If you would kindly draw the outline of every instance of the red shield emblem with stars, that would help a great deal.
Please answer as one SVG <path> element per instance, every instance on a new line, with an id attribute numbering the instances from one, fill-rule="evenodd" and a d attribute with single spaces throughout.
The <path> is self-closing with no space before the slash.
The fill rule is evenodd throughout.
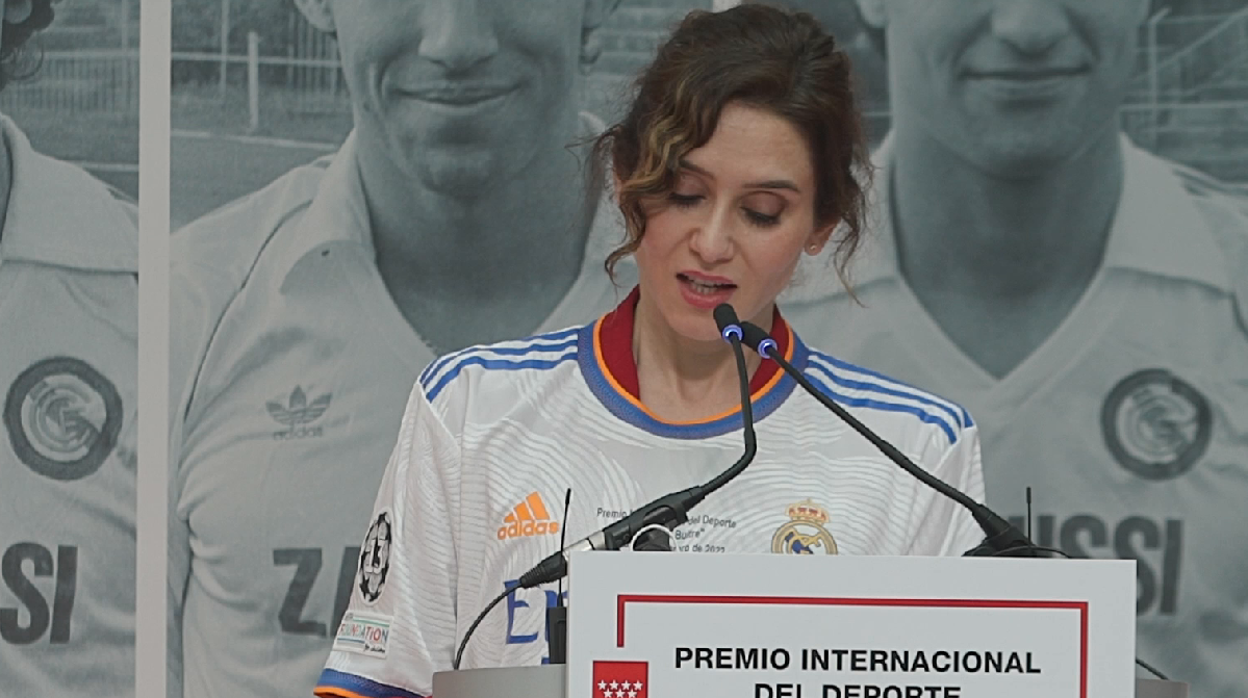
<path id="1" fill-rule="evenodd" d="M 626 662 L 594 661 L 593 666 L 593 698 L 646 698 L 648 686 L 648 662 Z"/>

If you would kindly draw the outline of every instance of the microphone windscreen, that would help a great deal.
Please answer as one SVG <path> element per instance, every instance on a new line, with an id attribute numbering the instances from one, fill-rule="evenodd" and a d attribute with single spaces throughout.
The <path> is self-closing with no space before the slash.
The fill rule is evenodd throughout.
<path id="1" fill-rule="evenodd" d="M 727 327 L 741 324 L 734 309 L 730 304 L 722 303 L 714 308 L 713 313 L 714 318 L 721 335 Z"/>
<path id="2" fill-rule="evenodd" d="M 769 335 L 763 330 L 755 324 L 749 322 L 741 323 L 743 334 L 742 343 L 755 351 L 758 351 L 760 344 L 763 340 L 769 339 Z"/>

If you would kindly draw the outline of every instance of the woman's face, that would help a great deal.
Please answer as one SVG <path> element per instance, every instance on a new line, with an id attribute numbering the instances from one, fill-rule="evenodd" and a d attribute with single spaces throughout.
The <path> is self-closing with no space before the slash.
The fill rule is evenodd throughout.
<path id="1" fill-rule="evenodd" d="M 708 142 L 683 158 L 674 190 L 666 198 L 645 202 L 647 225 L 635 257 L 640 271 L 641 302 L 675 333 L 693 340 L 713 341 L 720 337 L 711 313 L 719 303 L 730 303 L 741 317 L 768 328 L 774 301 L 790 280 L 803 250 L 816 255 L 826 242 L 834 225 L 815 226 L 816 181 L 811 153 L 801 133 L 786 120 L 764 109 L 731 103 L 722 111 L 716 130 Z"/>

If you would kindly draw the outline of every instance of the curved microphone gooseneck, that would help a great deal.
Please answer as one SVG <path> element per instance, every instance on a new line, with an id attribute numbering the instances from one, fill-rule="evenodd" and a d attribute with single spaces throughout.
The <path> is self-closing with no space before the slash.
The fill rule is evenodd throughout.
<path id="1" fill-rule="evenodd" d="M 736 363 L 741 396 L 744 448 L 742 456 L 730 467 L 705 484 L 666 495 L 636 509 L 629 515 L 569 546 L 564 547 L 544 559 L 520 577 L 516 585 L 505 590 L 490 602 L 469 627 L 457 650 L 452 667 L 458 671 L 463 653 L 470 638 L 487 614 L 513 590 L 531 588 L 561 579 L 567 574 L 569 558 L 572 552 L 594 550 L 618 550 L 630 544 L 644 527 L 656 525 L 671 529 L 688 521 L 688 511 L 743 472 L 755 456 L 757 447 L 749 385 L 749 376 L 742 347 L 743 331 L 734 309 L 729 304 L 720 304 L 712 312 L 721 336 L 731 345 Z"/>
<path id="2" fill-rule="evenodd" d="M 963 556 L 1021 557 L 1041 557 L 1042 552 L 1070 558 L 1065 552 L 1054 548 L 1036 545 L 1030 538 L 993 511 L 922 469 L 852 416 L 843 408 L 814 387 L 805 376 L 779 355 L 777 343 L 765 331 L 749 322 L 742 322 L 743 342 L 766 359 L 772 359 L 809 393 L 866 438 L 895 463 L 924 483 L 968 509 L 986 535 L 985 542 L 967 552 Z M 1169 680 L 1167 676 L 1137 657 L 1135 663 L 1163 680 Z M 1030 507 L 1030 489 L 1027 499 Z"/>
<path id="3" fill-rule="evenodd" d="M 967 509 L 985 533 L 985 541 L 964 554 L 968 556 L 992 556 L 1005 555 L 1021 557 L 1036 557 L 1040 549 L 1016 527 L 984 505 L 977 502 L 962 492 L 942 481 L 914 463 L 891 444 L 881 438 L 812 384 L 807 378 L 780 355 L 775 340 L 758 326 L 748 322 L 742 322 L 743 341 L 763 358 L 773 360 L 804 389 L 874 445 L 894 463 L 933 489 Z"/>

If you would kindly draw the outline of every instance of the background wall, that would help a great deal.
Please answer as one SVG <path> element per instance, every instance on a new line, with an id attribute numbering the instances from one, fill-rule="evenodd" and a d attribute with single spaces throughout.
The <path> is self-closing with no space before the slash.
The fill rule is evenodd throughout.
<path id="1" fill-rule="evenodd" d="M 135 606 L 137 347 L 137 228 L 139 112 L 139 0 L 76 0 L 52 3 L 52 24 L 29 38 L 2 68 L 12 78 L 0 93 L 0 110 L 29 140 L 33 155 L 5 125 L 0 204 L 0 388 L 5 394 L 0 440 L 0 649 L 0 692 L 59 697 L 88 693 L 103 696 L 134 696 Z M 3 49 L 11 52 L 15 38 L 7 5 Z M 77 166 L 112 187 L 110 191 L 65 162 Z"/>
<path id="2" fill-rule="evenodd" d="M 256 189 L 296 164 L 333 150 L 351 129 L 350 103 L 338 64 L 335 38 L 313 28 L 293 4 L 239 0 L 174 0 L 173 29 L 172 156 L 173 160 L 171 214 L 174 228 L 236 197 Z M 710 8 L 710 0 L 623 0 L 602 33 L 602 56 L 589 79 L 585 108 L 607 120 L 619 113 L 628 78 L 645 63 L 667 30 L 691 8 Z M 248 82 L 248 36 L 254 33 L 258 40 L 256 85 Z M 223 16 L 230 29 L 225 47 L 220 39 Z"/>
<path id="3" fill-rule="evenodd" d="M 13 83 L 0 96 L 0 110 L 16 121 L 25 131 L 37 151 L 79 164 L 137 200 L 138 143 L 139 5 L 136 0 L 84 0 L 55 4 L 56 18 L 49 28 L 35 36 L 31 43 L 34 53 L 30 78 Z"/>
<path id="4" fill-rule="evenodd" d="M 593 32 L 591 10 L 614 2 L 485 0 L 455 25 L 462 45 L 490 44 L 498 51 L 475 62 L 450 57 L 456 46 L 443 46 L 440 61 L 425 54 L 443 37 L 429 35 L 432 18 L 454 16 L 453 2 L 335 2 L 343 44 L 314 26 L 292 3 L 233 0 L 180 0 L 173 3 L 170 181 L 173 453 L 170 524 L 174 627 L 170 641 L 175 694 L 277 696 L 311 692 L 345 608 L 371 506 L 411 385 L 428 360 L 452 347 L 436 339 L 437 325 L 460 346 L 494 339 L 495 326 L 527 313 L 534 319 L 511 337 L 587 322 L 616 305 L 617 292 L 601 269 L 606 247 L 620 239 L 609 208 L 583 215 L 587 199 L 567 145 L 619 114 L 628 78 L 649 59 L 662 34 L 691 8 L 710 8 L 711 0 L 622 0 Z M 470 85 L 507 83 L 512 89 L 504 107 L 441 109 L 422 99 L 370 102 L 353 146 L 338 150 L 355 125 L 345 76 L 353 74 L 351 55 L 408 87 L 433 84 L 449 92 Z M 402 195 L 378 206 L 354 176 L 394 155 L 383 179 L 402 183 Z M 539 267 L 570 239 L 581 242 L 556 269 L 507 284 L 500 275 Z M 482 628 L 515 643 L 535 643 L 539 635 L 512 626 Z M 236 210 L 219 208 L 280 178 L 281 184 Z M 333 165 L 291 169 L 335 152 L 346 153 Z M 425 150 L 400 153 L 408 137 Z M 488 174 L 471 165 L 478 159 L 492 160 Z M 542 288 L 559 275 L 567 278 L 563 288 Z M 440 281 L 419 293 L 410 289 L 431 279 Z M 377 231 L 389 215 L 393 236 Z"/>
<path id="5" fill-rule="evenodd" d="M 336 151 L 352 127 L 351 107 L 333 38 L 313 28 L 291 4 L 248 0 L 175 0 L 173 4 L 171 226 L 175 229 L 260 188 L 296 166 Z M 1158 0 L 1150 9 L 1151 19 L 1140 29 L 1135 71 L 1117 118 L 1127 136 L 1142 148 L 1210 176 L 1209 186 L 1242 210 L 1248 191 L 1248 0 Z M 602 54 L 587 77 L 583 108 L 608 121 L 620 114 L 629 78 L 643 65 L 673 22 L 693 7 L 709 7 L 709 0 L 623 0 L 600 33 Z M 286 595 L 272 633 L 325 637 L 341 613 L 340 593 L 353 560 L 351 547 L 315 546 L 316 572 L 276 545 L 265 565 L 287 572 L 277 593 Z M 892 123 L 887 63 L 854 9 L 854 0 L 794 0 L 820 17 L 855 58 L 872 145 L 879 145 Z M 326 433 L 346 399 L 341 389 L 311 388 L 308 382 L 328 379 L 284 367 L 285 373 L 268 375 L 282 390 L 254 401 L 259 438 L 279 438 L 272 420 L 291 419 L 289 435 Z M 1094 510 L 1070 536 L 1054 530 L 1052 518 L 1037 532 L 1042 542 L 1112 556 L 1130 548 L 1139 532 L 1160 578 L 1168 575 L 1177 548 L 1144 530 L 1134 514 L 1106 524 L 1104 519 L 1130 496 L 1107 488 Z M 1233 448 L 1245 403 L 1241 364 L 1211 367 L 1194 359 L 1175 363 L 1178 370 L 1200 373 L 1198 386 L 1215 398 L 1216 425 Z M 1213 570 L 1223 583 L 1245 565 L 1246 546 L 1226 535 L 1197 542 L 1189 527 L 1188 548 L 1226 549 L 1217 569 L 1187 567 L 1184 589 L 1199 588 L 1198 576 Z M 1225 599 L 1229 611 L 1191 619 L 1192 625 L 1234 643 L 1244 621 L 1230 618 L 1243 598 Z M 1208 500 L 1197 493 L 1164 499 L 1166 522 L 1201 516 Z M 1225 328 L 1232 362 L 1243 356 L 1242 329 L 1229 314 L 1209 321 Z M 1145 350 L 1189 339 L 1163 320 Z M 1221 455 L 1229 484 L 1241 486 L 1244 461 Z M 1155 419 L 1159 440 L 1186 449 L 1182 434 L 1163 433 L 1175 423 Z M 1200 645 L 1170 632 L 1192 657 L 1178 666 L 1200 666 Z M 1231 267 L 1230 283 L 1243 290 L 1248 269 Z M 1154 611 L 1163 604 L 1142 580 L 1140 592 Z M 173 317 L 173 335 L 203 331 L 205 327 L 178 327 L 183 318 Z M 986 430 L 998 426 L 990 409 L 979 415 Z M 1045 459 L 1040 453 L 1009 453 L 1020 461 Z M 275 315 L 271 324 L 277 336 L 290 320 Z M 275 357 L 239 352 L 259 366 Z M 1091 331 L 1085 343 L 1072 343 L 1072 354 L 1094 344 Z M 1085 422 L 1100 440 L 1102 423 L 1094 419 Z M 1223 380 L 1217 376 L 1221 367 L 1241 372 Z M 390 313 L 389 322 L 406 330 L 399 314 Z M 357 413 L 336 424 L 362 424 Z M 321 505 L 308 486 L 307 506 Z M 1165 664 L 1168 650 L 1148 658 Z M 1089 399 L 1098 404 L 1109 397 L 1099 392 Z M 290 594 L 303 594 L 293 612 Z M 1105 455 L 1097 465 L 1112 464 L 1113 456 Z M 1105 467 L 1122 476 L 1129 468 Z M 986 463 L 991 484 L 993 463 Z"/>

